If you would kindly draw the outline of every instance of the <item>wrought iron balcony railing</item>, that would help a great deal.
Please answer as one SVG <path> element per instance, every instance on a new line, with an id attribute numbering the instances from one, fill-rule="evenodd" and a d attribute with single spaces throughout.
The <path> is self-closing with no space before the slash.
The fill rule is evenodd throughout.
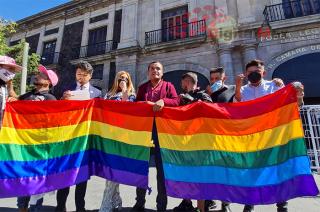
<path id="1" fill-rule="evenodd" d="M 76 54 L 75 54 L 73 59 L 83 58 L 88 57 L 94 56 L 101 55 L 108 53 L 113 50 L 117 49 L 117 47 L 118 43 L 112 40 L 107 41 L 89 45 L 80 47 L 80 48 L 74 50 L 78 53 Z"/>
<path id="2" fill-rule="evenodd" d="M 205 36 L 206 34 L 206 24 L 205 20 L 200 20 L 200 21 L 188 23 L 183 24 L 167 28 L 150 31 L 145 33 L 145 44 L 148 45 L 156 44 L 164 42 L 172 41 L 173 40 L 177 40 L 194 37 Z"/>
<path id="3" fill-rule="evenodd" d="M 320 14 L 320 0 L 296 0 L 292 1 L 288 0 L 284 0 L 281 4 L 277 4 L 268 6 L 266 6 L 263 13 L 267 21 L 270 22 L 278 21 L 288 19 L 305 16 L 317 14 Z"/>

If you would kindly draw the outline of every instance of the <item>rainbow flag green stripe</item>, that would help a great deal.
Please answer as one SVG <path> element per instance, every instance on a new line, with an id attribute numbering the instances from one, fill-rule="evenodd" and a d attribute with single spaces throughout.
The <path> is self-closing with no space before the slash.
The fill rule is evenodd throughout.
<path id="1" fill-rule="evenodd" d="M 215 151 L 206 150 L 192 151 L 178 151 L 174 150 L 162 149 L 161 150 L 162 159 L 163 163 L 175 165 L 186 166 L 219 166 L 223 167 L 249 169 L 258 168 L 280 164 L 292 158 L 302 156 L 306 156 L 305 141 L 302 137 L 291 141 L 284 145 L 272 148 L 254 152 L 239 153 L 237 152 Z"/>
<path id="2" fill-rule="evenodd" d="M 125 103 L 95 99 L 86 101 L 49 101 L 45 102 L 19 101 L 7 105 L 0 134 L 0 151 L 4 153 L 0 157 L 0 197 L 9 197 L 22 196 L 46 192 L 70 186 L 89 179 L 93 174 L 120 183 L 143 188 L 148 188 L 148 172 L 151 142 L 151 132 L 154 119 L 151 107 L 145 104 Z M 142 125 L 137 125 L 137 120 Z"/>
<path id="3" fill-rule="evenodd" d="M 0 161 L 9 161 L 13 160 L 18 161 L 31 161 L 49 159 L 54 158 L 61 157 L 65 155 L 72 154 L 83 151 L 94 149 L 110 154 L 116 155 L 128 158 L 147 161 L 149 160 L 149 148 L 144 146 L 131 145 L 95 135 L 84 136 L 75 138 L 68 141 L 52 143 L 53 144 L 28 145 L 6 144 L 0 145 L 0 152 L 11 152 L 16 154 L 11 155 L 7 154 L 0 154 Z M 44 154 L 45 150 L 51 150 Z"/>
<path id="4" fill-rule="evenodd" d="M 316 196 L 319 192 L 311 173 L 309 160 L 307 156 L 303 136 L 303 130 L 297 106 L 296 90 L 290 85 L 275 93 L 255 100 L 236 104 L 211 104 L 200 102 L 180 108 L 166 108 L 156 119 L 157 128 L 166 184 L 166 191 L 169 196 L 187 199 L 213 199 L 244 204 L 268 204 L 286 201 L 299 196 Z"/>

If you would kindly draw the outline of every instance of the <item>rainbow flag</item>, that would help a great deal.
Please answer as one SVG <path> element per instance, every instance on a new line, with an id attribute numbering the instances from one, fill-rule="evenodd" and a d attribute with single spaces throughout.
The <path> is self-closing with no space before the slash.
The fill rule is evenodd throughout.
<path id="1" fill-rule="evenodd" d="M 150 106 L 142 104 L 108 101 L 96 99 L 85 101 L 19 101 L 7 104 L 0 136 L 0 198 L 19 196 L 42 193 L 70 186 L 89 179 L 93 175 L 99 176 L 120 183 L 144 188 L 148 186 L 148 166 L 150 154 L 152 125 L 154 117 Z"/>
<path id="2" fill-rule="evenodd" d="M 156 118 L 156 122 L 166 183 L 167 195 L 174 197 L 192 199 L 217 199 L 223 201 L 254 205 L 261 204 L 270 204 L 285 201 L 296 197 L 317 195 L 319 192 L 311 173 L 309 161 L 306 152 L 303 130 L 298 110 L 295 88 L 288 86 L 275 93 L 252 101 L 234 104 L 211 104 L 200 102 L 180 108 L 165 108 L 161 114 Z"/>

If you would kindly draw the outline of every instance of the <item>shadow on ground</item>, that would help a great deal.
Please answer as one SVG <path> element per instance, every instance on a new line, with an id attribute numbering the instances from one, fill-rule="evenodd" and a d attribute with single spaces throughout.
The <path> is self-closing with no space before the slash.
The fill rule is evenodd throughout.
<path id="1" fill-rule="evenodd" d="M 41 212 L 55 212 L 55 207 L 51 206 L 43 206 L 41 210 Z M 0 207 L 0 212 L 18 212 L 18 209 L 16 208 L 10 208 L 4 207 Z M 121 212 L 131 212 L 132 207 L 125 207 L 121 209 Z M 156 212 L 156 210 L 149 209 L 145 209 L 145 212 Z M 95 210 L 85 210 L 88 212 L 98 212 L 99 210 L 97 209 Z M 212 212 L 217 212 L 221 210 L 215 210 Z M 166 210 L 169 212 L 171 211 L 172 212 L 172 210 Z M 70 212 L 76 212 L 74 211 L 67 211 Z"/>
<path id="2" fill-rule="evenodd" d="M 0 207 L 0 212 L 18 212 L 18 209 L 16 208 Z M 43 206 L 41 210 L 41 212 L 53 212 L 55 211 L 55 207 L 51 206 Z M 126 207 L 128 208 L 122 208 L 121 212 L 129 212 L 131 211 L 131 207 Z M 97 209 L 95 210 L 85 210 L 88 212 L 98 212 L 99 210 Z M 145 212 L 154 212 L 157 210 L 154 210 L 146 209 Z M 74 211 L 67 211 L 70 212 L 76 212 Z M 172 210 L 167 210 L 170 211 Z"/>

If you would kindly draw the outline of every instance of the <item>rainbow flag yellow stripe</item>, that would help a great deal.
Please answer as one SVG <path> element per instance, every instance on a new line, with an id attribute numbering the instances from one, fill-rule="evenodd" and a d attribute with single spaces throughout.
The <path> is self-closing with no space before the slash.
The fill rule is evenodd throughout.
<path id="1" fill-rule="evenodd" d="M 69 186 L 80 182 L 89 179 L 91 175 L 97 175 L 121 183 L 144 188 L 148 187 L 148 166 L 150 154 L 152 125 L 154 119 L 151 108 L 145 104 L 125 103 L 95 99 L 86 101 L 58 101 L 36 102 L 27 101 L 10 103 L 7 106 L 0 135 L 0 151 L 5 152 L 0 157 L 0 197 L 11 197 L 41 193 Z"/>
<path id="2" fill-rule="evenodd" d="M 273 94 L 252 101 L 233 104 L 212 104 L 201 102 L 179 108 L 165 108 L 163 112 L 156 117 L 156 122 L 163 163 L 167 194 L 170 196 L 188 199 L 217 199 L 228 202 L 234 202 L 244 204 L 270 204 L 284 201 L 301 196 L 313 196 L 319 193 L 318 189 L 311 174 L 309 160 L 306 153 L 303 130 L 298 109 L 295 89 L 290 85 Z"/>

